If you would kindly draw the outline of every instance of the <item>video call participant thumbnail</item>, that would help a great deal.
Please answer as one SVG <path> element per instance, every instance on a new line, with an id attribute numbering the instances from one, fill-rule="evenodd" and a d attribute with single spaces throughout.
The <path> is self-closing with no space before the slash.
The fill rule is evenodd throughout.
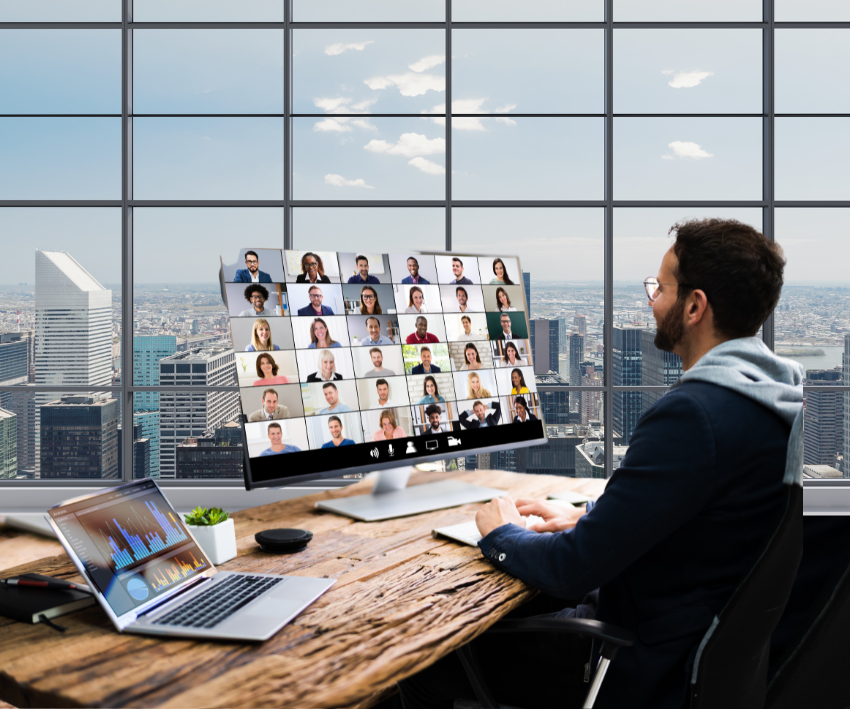
<path id="1" fill-rule="evenodd" d="M 516 344 L 512 340 L 508 340 L 504 346 L 503 354 L 496 360 L 498 365 L 502 367 L 508 367 L 527 366 L 528 362 L 524 358 L 520 356 L 519 350 Z"/>
<path id="2" fill-rule="evenodd" d="M 239 313 L 239 317 L 260 316 L 270 316 L 274 317 L 276 315 L 274 311 L 265 309 L 265 304 L 269 298 L 269 292 L 264 286 L 251 284 L 244 290 L 244 297 L 251 305 L 251 307 Z"/>
<path id="3" fill-rule="evenodd" d="M 380 320 L 376 317 L 368 317 L 365 322 L 368 335 L 361 343 L 362 346 L 367 346 L 390 345 L 394 344 L 390 338 L 381 334 L 381 325 Z"/>
<path id="4" fill-rule="evenodd" d="M 423 434 L 424 435 L 452 432 L 451 423 L 442 423 L 441 420 L 443 410 L 441 406 L 437 404 L 430 404 L 424 411 L 428 424 Z"/>
<path id="5" fill-rule="evenodd" d="M 513 423 L 524 423 L 530 421 L 535 421 L 540 420 L 530 410 L 525 398 L 519 394 L 514 401 L 514 405 L 516 412 L 516 414 L 513 419 Z"/>
<path id="6" fill-rule="evenodd" d="M 310 301 L 309 305 L 299 309 L 296 313 L 300 316 L 309 316 L 334 315 L 333 309 L 323 304 L 323 293 L 321 287 L 314 285 L 309 288 L 308 295 Z"/>
<path id="7" fill-rule="evenodd" d="M 374 366 L 372 370 L 367 371 L 363 376 L 367 378 L 378 377 L 389 377 L 396 376 L 396 373 L 388 368 L 383 366 L 383 351 L 378 347 L 372 347 L 369 352 L 371 360 Z"/>
<path id="8" fill-rule="evenodd" d="M 428 320 L 423 316 L 416 317 L 415 326 L 415 331 L 406 338 L 406 344 L 439 343 L 439 339 L 433 334 L 428 331 Z"/>
<path id="9" fill-rule="evenodd" d="M 353 411 L 350 407 L 340 401 L 338 388 L 334 383 L 328 382 L 323 385 L 322 392 L 325 399 L 328 405 L 319 411 L 320 415 L 335 413 L 347 413 Z"/>
<path id="10" fill-rule="evenodd" d="M 342 346 L 338 341 L 334 340 L 331 336 L 326 322 L 321 318 L 316 317 L 310 327 L 310 332 L 311 342 L 306 349 L 331 348 L 338 348 Z"/>
<path id="11" fill-rule="evenodd" d="M 471 279 L 464 275 L 464 267 L 463 262 L 459 257 L 454 257 L 452 260 L 451 266 L 454 279 L 450 281 L 450 285 L 471 285 L 474 283 Z"/>
<path id="12" fill-rule="evenodd" d="M 419 286 L 413 286 L 409 291 L 408 305 L 404 312 L 407 314 L 418 314 L 427 313 L 428 309 L 425 303 L 424 292 Z"/>
<path id="13" fill-rule="evenodd" d="M 278 404 L 278 394 L 275 389 L 270 388 L 263 391 L 262 403 L 262 407 L 249 415 L 248 422 L 255 422 L 267 420 L 284 419 L 289 419 L 289 413 L 288 407 Z"/>
<path id="14" fill-rule="evenodd" d="M 503 312 L 498 317 L 498 326 L 496 322 L 497 313 L 487 313 L 488 327 L 491 340 L 523 340 L 528 338 L 528 329 L 525 318 L 524 312 Z"/>
<path id="15" fill-rule="evenodd" d="M 245 255 L 245 269 L 237 269 L 233 282 L 256 283 L 272 283 L 271 276 L 259 269 L 259 257 L 257 252 L 248 250 Z"/>
<path id="16" fill-rule="evenodd" d="M 328 349 L 323 349 L 318 358 L 318 363 L 319 367 L 317 371 L 307 376 L 307 382 L 324 382 L 344 379 L 342 375 L 336 372 L 336 359 L 333 353 Z"/>
<path id="17" fill-rule="evenodd" d="M 432 364 L 432 352 L 430 348 L 426 346 L 422 346 L 419 353 L 420 357 L 420 363 L 412 368 L 411 373 L 412 375 L 423 374 L 440 373 L 441 369 L 439 366 Z"/>
<path id="18" fill-rule="evenodd" d="M 472 371 L 482 369 L 483 367 L 480 353 L 476 344 L 469 341 L 464 348 L 464 362 L 459 371 Z"/>
<path id="19" fill-rule="evenodd" d="M 253 386 L 258 386 L 282 384 L 289 384 L 289 379 L 284 375 L 279 375 L 279 366 L 275 361 L 274 357 L 266 352 L 257 357 L 256 364 L 256 371 L 259 378 L 253 382 Z"/>
<path id="20" fill-rule="evenodd" d="M 323 262 L 320 256 L 312 252 L 307 252 L 302 255 L 301 264 L 301 273 L 296 278 L 296 283 L 331 283 L 330 278 L 325 274 L 325 270 Z"/>
<path id="21" fill-rule="evenodd" d="M 279 423 L 273 422 L 268 425 L 267 431 L 267 435 L 271 443 L 270 447 L 260 453 L 260 457 L 286 453 L 301 452 L 300 448 L 293 445 L 282 443 L 282 429 Z"/>
<path id="22" fill-rule="evenodd" d="M 498 287 L 496 290 L 496 297 L 499 307 L 500 312 L 516 312 L 517 308 L 512 305 L 508 292 L 503 287 Z"/>
<path id="23" fill-rule="evenodd" d="M 516 368 L 511 371 L 510 379 L 511 378 L 512 389 L 510 393 L 512 395 L 530 394 L 531 393 L 526 384 L 523 373 L 520 369 Z"/>
<path id="24" fill-rule="evenodd" d="M 483 386 L 479 372 L 471 372 L 466 376 L 466 381 L 463 385 L 466 390 L 465 392 L 458 392 L 459 394 L 464 393 L 464 398 L 473 399 L 488 398 L 494 396 L 489 390 Z M 458 375 L 459 378 L 464 375 Z"/>
<path id="25" fill-rule="evenodd" d="M 508 274 L 506 266 L 503 260 L 497 257 L 493 260 L 492 269 L 495 276 L 489 282 L 490 285 L 514 285 L 514 282 Z"/>
<path id="26" fill-rule="evenodd" d="M 402 279 L 400 283 L 405 284 L 427 285 L 431 283 L 419 274 L 420 268 L 418 259 L 412 256 L 407 258 L 407 268 L 410 275 Z"/>
<path id="27" fill-rule="evenodd" d="M 252 329 L 251 343 L 244 350 L 248 352 L 259 351 L 275 351 L 280 350 L 280 347 L 272 342 L 271 327 L 268 320 L 259 317 L 253 324 Z"/>
<path id="28" fill-rule="evenodd" d="M 446 399 L 440 394 L 436 379 L 432 375 L 428 375 L 424 378 L 423 383 L 422 398 L 415 402 L 419 405 L 427 405 L 437 403 L 445 403 Z"/>
<path id="29" fill-rule="evenodd" d="M 383 310 L 379 300 L 378 292 L 370 286 L 362 286 L 359 297 L 360 303 L 360 314 L 365 315 L 376 315 L 383 314 Z"/>
<path id="30" fill-rule="evenodd" d="M 357 255 L 355 259 L 355 265 L 358 273 L 352 276 L 348 280 L 348 284 L 357 283 L 366 283 L 377 284 L 381 281 L 376 277 L 369 274 L 369 265 L 367 257 L 363 255 Z"/>
<path id="31" fill-rule="evenodd" d="M 322 449 L 355 444 L 355 440 L 343 437 L 343 424 L 341 420 L 338 416 L 330 416 L 328 420 L 328 428 L 331 435 L 331 440 L 321 445 Z"/>
<path id="32" fill-rule="evenodd" d="M 492 402 L 489 409 L 482 401 L 479 400 L 474 402 L 472 409 L 461 412 L 459 416 L 461 427 L 472 430 L 498 425 L 501 417 L 501 411 L 500 404 L 497 400 Z"/>
<path id="33" fill-rule="evenodd" d="M 373 433 L 373 442 L 388 440 L 408 437 L 402 427 L 398 423 L 394 411 L 389 409 L 381 411 L 379 420 L 381 428 Z"/>

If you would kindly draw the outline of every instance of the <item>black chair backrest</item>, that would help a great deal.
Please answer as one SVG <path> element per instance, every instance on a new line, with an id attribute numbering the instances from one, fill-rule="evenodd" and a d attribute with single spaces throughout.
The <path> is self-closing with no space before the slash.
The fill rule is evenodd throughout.
<path id="1" fill-rule="evenodd" d="M 765 705 L 766 709 L 796 709 L 809 706 L 821 709 L 843 709 L 850 706 L 850 683 L 847 679 L 847 658 L 850 653 L 850 564 L 844 568 L 840 577 L 825 596 L 819 612 L 801 641 L 777 671 L 767 690 L 767 699 Z"/>
<path id="2" fill-rule="evenodd" d="M 726 707 L 745 709 L 763 707 L 765 700 L 771 635 L 783 612 L 795 578 L 803 551 L 803 493 L 801 485 L 786 485 L 785 509 L 777 528 L 763 547 L 754 566 L 738 586 L 704 638 L 696 656 L 691 689 L 691 706 L 696 709 Z"/>

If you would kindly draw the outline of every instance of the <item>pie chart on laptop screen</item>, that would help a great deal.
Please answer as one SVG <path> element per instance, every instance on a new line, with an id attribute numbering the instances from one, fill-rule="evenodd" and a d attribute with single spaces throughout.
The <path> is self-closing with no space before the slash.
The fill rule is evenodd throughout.
<path id="1" fill-rule="evenodd" d="M 135 599 L 141 601 L 146 599 L 150 593 L 147 585 L 144 581 L 137 577 L 133 577 L 127 582 L 126 587 L 129 594 Z"/>

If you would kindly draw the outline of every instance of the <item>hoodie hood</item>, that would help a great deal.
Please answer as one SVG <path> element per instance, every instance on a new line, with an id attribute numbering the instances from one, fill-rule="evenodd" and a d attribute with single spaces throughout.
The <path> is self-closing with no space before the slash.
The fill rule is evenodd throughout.
<path id="1" fill-rule="evenodd" d="M 675 386 L 692 381 L 706 382 L 730 389 L 757 402 L 775 413 L 791 427 L 784 480 L 784 484 L 802 484 L 803 440 L 803 384 L 804 372 L 801 364 L 776 356 L 757 336 L 733 339 L 720 344 L 703 355 L 691 369 L 683 374 Z"/>

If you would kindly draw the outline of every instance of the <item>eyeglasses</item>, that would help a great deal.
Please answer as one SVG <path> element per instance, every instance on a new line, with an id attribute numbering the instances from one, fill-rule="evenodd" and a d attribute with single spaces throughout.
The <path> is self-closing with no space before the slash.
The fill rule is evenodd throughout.
<path id="1" fill-rule="evenodd" d="M 309 297 L 312 298 L 322 298 L 323 296 L 323 294 L 322 293 L 314 292 L 313 293 L 309 293 Z"/>
<path id="2" fill-rule="evenodd" d="M 308 267 L 313 268 L 318 266 L 318 262 L 314 261 L 309 261 L 304 264 Z"/>
<path id="3" fill-rule="evenodd" d="M 362 298 L 364 300 L 375 300 L 376 298 L 376 296 L 372 295 L 363 295 Z"/>
<path id="4" fill-rule="evenodd" d="M 264 301 L 265 299 L 262 295 L 258 294 L 255 294 L 250 296 L 250 300 L 259 300 Z"/>
<path id="5" fill-rule="evenodd" d="M 258 260 L 254 259 L 246 259 L 246 263 L 249 264 L 258 264 Z"/>
<path id="6" fill-rule="evenodd" d="M 661 284 L 655 277 L 650 277 L 644 280 L 644 284 L 647 295 L 650 301 L 655 301 L 658 295 L 661 285 L 677 286 L 680 284 L 672 283 Z"/>

